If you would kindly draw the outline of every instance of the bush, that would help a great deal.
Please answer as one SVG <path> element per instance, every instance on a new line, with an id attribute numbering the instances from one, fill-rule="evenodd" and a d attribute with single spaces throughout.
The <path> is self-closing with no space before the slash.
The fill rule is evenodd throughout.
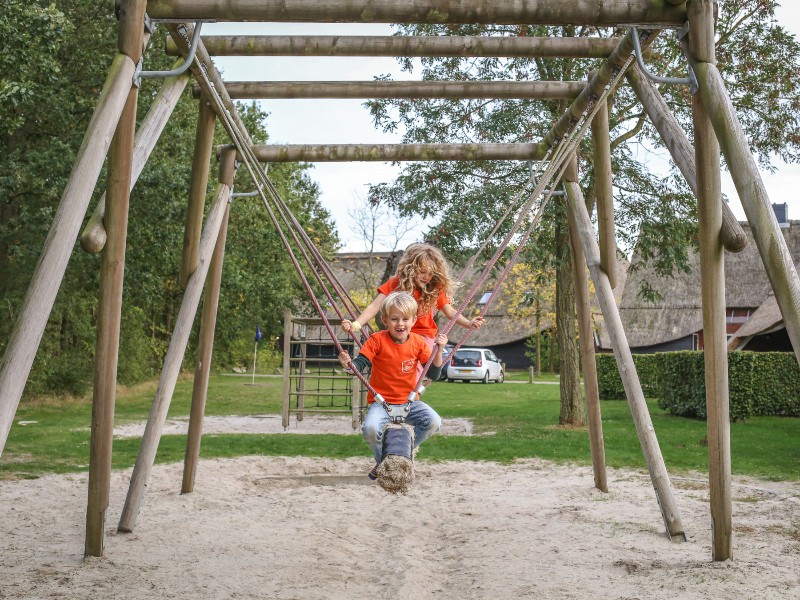
<path id="1" fill-rule="evenodd" d="M 794 353 L 732 351 L 728 353 L 729 384 L 729 417 L 732 421 L 743 420 L 751 416 L 800 416 L 800 368 Z M 646 397 L 659 397 L 659 406 L 674 415 L 705 419 L 707 415 L 705 392 L 705 368 L 703 351 L 682 351 L 632 356 Z M 598 382 L 601 399 L 625 399 L 625 393 L 613 354 L 597 355 Z"/>
<path id="2" fill-rule="evenodd" d="M 596 362 L 598 377 L 599 395 L 600 399 L 626 399 L 624 387 L 620 376 L 614 354 L 596 354 Z M 659 354 L 640 354 L 633 356 L 634 363 L 645 397 L 656 397 L 660 395 L 661 382 Z"/>

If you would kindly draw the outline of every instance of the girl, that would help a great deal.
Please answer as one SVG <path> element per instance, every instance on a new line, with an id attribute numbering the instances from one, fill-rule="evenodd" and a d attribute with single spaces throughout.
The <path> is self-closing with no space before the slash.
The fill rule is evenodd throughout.
<path id="1" fill-rule="evenodd" d="M 416 322 L 411 331 L 425 337 L 431 347 L 438 328 L 434 319 L 437 311 L 441 310 L 448 319 L 452 318 L 457 312 L 451 303 L 450 296 L 453 285 L 447 264 L 440 250 L 428 244 L 418 243 L 408 247 L 399 262 L 395 275 L 378 288 L 378 295 L 361 313 L 354 321 L 342 320 L 342 329 L 349 334 L 352 330 L 355 334 L 378 313 L 384 299 L 393 291 L 405 291 L 411 293 L 419 306 Z M 460 314 L 456 322 L 463 327 L 469 329 L 479 329 L 483 323 L 483 316 L 478 316 L 470 320 Z"/>

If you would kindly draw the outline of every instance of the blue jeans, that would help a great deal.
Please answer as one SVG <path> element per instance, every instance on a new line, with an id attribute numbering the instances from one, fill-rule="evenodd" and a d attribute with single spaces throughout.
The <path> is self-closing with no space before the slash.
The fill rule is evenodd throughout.
<path id="1" fill-rule="evenodd" d="M 414 427 L 415 438 L 414 449 L 440 429 L 442 420 L 433 408 L 421 401 L 415 401 L 410 404 L 410 409 L 406 416 L 406 423 Z M 380 463 L 382 459 L 382 453 L 383 431 L 386 424 L 390 422 L 391 418 L 380 402 L 374 402 L 370 406 L 362 426 L 362 433 L 374 455 L 376 463 Z M 403 414 L 401 410 L 395 414 Z"/>

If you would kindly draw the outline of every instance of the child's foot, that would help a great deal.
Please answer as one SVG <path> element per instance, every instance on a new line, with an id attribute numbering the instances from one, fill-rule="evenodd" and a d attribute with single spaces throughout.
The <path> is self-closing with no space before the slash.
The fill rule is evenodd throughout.
<path id="1" fill-rule="evenodd" d="M 368 475 L 369 479 L 374 480 L 376 480 L 378 476 L 378 470 L 379 464 L 377 464 L 369 471 Z"/>

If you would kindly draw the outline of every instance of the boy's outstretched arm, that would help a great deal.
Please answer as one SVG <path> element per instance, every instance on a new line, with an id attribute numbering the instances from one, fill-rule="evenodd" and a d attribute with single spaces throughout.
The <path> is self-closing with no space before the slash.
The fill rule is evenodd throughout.
<path id="1" fill-rule="evenodd" d="M 370 320 L 378 314 L 382 303 L 386 296 L 381 293 L 361 312 L 357 318 L 352 321 L 345 319 L 342 320 L 341 325 L 342 329 L 347 333 L 358 333 L 362 326 L 370 322 Z"/>

